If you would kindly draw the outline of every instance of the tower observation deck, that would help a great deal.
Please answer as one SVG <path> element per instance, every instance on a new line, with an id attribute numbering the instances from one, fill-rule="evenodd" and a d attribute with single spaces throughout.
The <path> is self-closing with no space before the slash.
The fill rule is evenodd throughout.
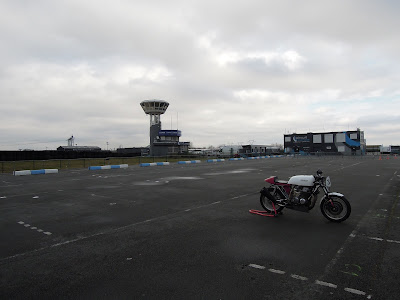
<path id="1" fill-rule="evenodd" d="M 140 103 L 140 104 L 142 108 L 146 114 L 150 115 L 150 126 L 156 125 L 161 123 L 160 119 L 160 115 L 165 113 L 169 105 L 169 103 L 163 100 L 157 100 L 153 99 L 155 100 L 145 100 Z"/>

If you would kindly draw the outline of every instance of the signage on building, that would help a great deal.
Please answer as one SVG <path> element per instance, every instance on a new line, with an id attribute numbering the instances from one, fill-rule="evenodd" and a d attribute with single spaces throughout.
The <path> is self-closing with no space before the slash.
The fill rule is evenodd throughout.
<path id="1" fill-rule="evenodd" d="M 309 138 L 306 136 L 293 136 L 293 142 L 296 143 L 301 143 L 310 142 Z"/>

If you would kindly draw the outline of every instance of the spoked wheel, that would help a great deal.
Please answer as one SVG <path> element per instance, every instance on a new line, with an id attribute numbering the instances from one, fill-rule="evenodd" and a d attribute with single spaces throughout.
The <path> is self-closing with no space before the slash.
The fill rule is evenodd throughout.
<path id="1" fill-rule="evenodd" d="M 351 211 L 351 207 L 349 202 L 348 201 L 345 197 L 335 196 L 334 197 L 333 195 L 326 198 L 322 201 L 320 206 L 322 214 L 329 220 L 333 222 L 341 222 L 347 219 L 350 215 Z"/>
<path id="2" fill-rule="evenodd" d="M 270 213 L 275 213 L 274 209 L 273 202 L 264 195 L 262 193 L 260 196 L 260 202 L 263 208 Z M 275 204 L 275 208 L 276 212 L 278 212 L 282 211 L 284 207 Z M 272 194 L 274 198 L 278 200 L 282 198 L 280 196 L 276 191 L 273 193 Z"/>

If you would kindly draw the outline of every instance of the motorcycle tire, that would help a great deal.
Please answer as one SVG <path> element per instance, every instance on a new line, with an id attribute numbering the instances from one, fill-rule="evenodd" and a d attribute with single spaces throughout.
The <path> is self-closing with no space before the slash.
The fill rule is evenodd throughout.
<path id="1" fill-rule="evenodd" d="M 274 206 L 277 213 L 281 212 L 282 211 L 284 207 L 280 206 L 276 204 L 273 206 L 273 202 L 264 195 L 262 193 L 260 196 L 260 201 L 261 205 L 267 212 L 271 213 L 275 213 L 274 208 Z M 280 199 L 280 197 L 276 191 L 273 195 L 275 199 Z"/>
<path id="2" fill-rule="evenodd" d="M 341 222 L 345 220 L 350 216 L 351 212 L 351 206 L 348 200 L 344 197 L 332 195 L 326 198 L 322 201 L 321 202 L 320 207 L 321 211 L 324 216 L 324 217 L 333 222 L 337 222 L 337 223 Z"/>

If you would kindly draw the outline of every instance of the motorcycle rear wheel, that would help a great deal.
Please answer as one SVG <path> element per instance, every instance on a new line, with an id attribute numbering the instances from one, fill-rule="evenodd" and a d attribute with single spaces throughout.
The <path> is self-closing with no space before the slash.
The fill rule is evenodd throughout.
<path id="1" fill-rule="evenodd" d="M 274 205 L 277 213 L 283 210 L 284 207 L 277 205 L 278 204 L 273 205 L 273 202 L 264 195 L 262 193 L 260 196 L 260 201 L 261 205 L 267 212 L 271 213 L 275 213 L 274 209 Z M 280 198 L 279 194 L 276 192 L 272 194 L 275 199 L 279 200 Z"/>
<path id="2" fill-rule="evenodd" d="M 350 216 L 351 212 L 351 206 L 348 200 L 344 197 L 332 195 L 326 198 L 321 202 L 320 207 L 322 214 L 330 221 L 339 223 L 345 220 Z"/>

